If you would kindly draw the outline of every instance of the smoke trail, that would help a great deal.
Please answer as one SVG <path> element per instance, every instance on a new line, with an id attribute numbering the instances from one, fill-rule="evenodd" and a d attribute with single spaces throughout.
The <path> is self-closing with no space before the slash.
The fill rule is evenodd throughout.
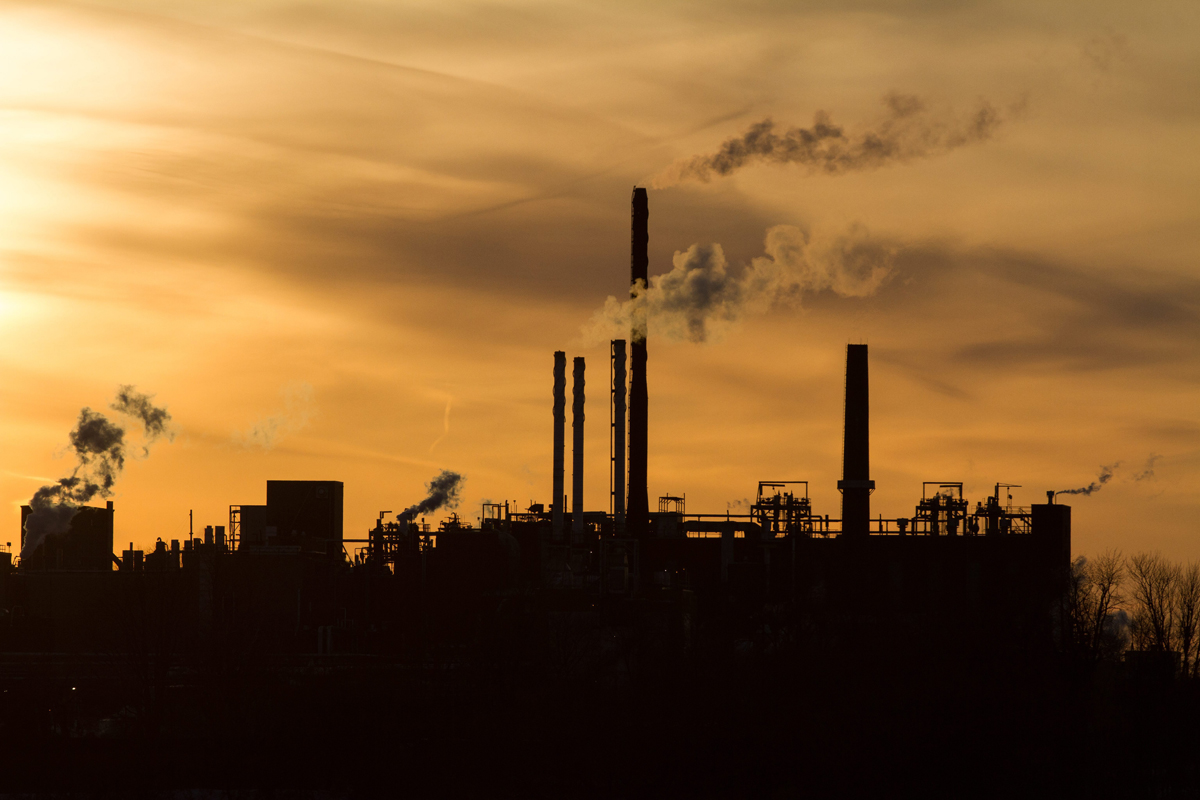
<path id="1" fill-rule="evenodd" d="M 430 513 L 442 507 L 453 508 L 457 507 L 464 478 L 461 474 L 448 470 L 443 470 L 427 485 L 428 495 L 425 499 L 414 505 L 397 515 L 398 520 L 402 522 L 410 522 L 418 515 Z"/>
<path id="2" fill-rule="evenodd" d="M 856 224 L 834 238 L 813 236 L 797 227 L 782 225 L 767 230 L 764 256 L 757 257 L 738 275 L 732 274 L 720 244 L 696 245 L 675 254 L 671 272 L 651 277 L 648 286 L 637 285 L 633 298 L 620 302 L 611 295 L 583 329 L 584 342 L 591 345 L 612 339 L 653 333 L 670 339 L 702 342 L 747 315 L 764 313 L 774 305 L 798 301 L 802 293 L 830 290 L 842 296 L 860 297 L 872 294 L 890 275 L 897 248 L 870 236 L 864 227 Z"/>
<path id="3" fill-rule="evenodd" d="M 270 450 L 286 435 L 307 427 L 311 418 L 316 412 L 313 386 L 304 382 L 294 382 L 283 387 L 284 409 L 256 422 L 245 432 L 234 434 L 233 438 L 235 442 L 246 448 L 256 447 L 265 450 Z"/>
<path id="4" fill-rule="evenodd" d="M 686 180 L 710 181 L 714 175 L 726 176 L 752 162 L 791 163 L 803 165 L 810 171 L 834 174 L 880 168 L 888 165 L 942 154 L 969 144 L 989 139 L 1004 121 L 1000 112 L 984 99 L 964 120 L 935 118 L 917 96 L 890 92 L 882 98 L 887 114 L 875 127 L 854 136 L 848 135 L 841 126 L 834 124 L 825 111 L 818 111 L 810 128 L 793 127 L 777 132 L 775 122 L 769 118 L 752 125 L 743 135 L 726 140 L 715 153 L 694 156 L 677 162 L 651 181 L 654 188 L 664 188 Z"/>
<path id="5" fill-rule="evenodd" d="M 124 466 L 126 454 L 125 429 L 100 413 L 86 407 L 81 410 L 79 420 L 68 436 L 78 461 L 71 475 L 37 489 L 30 502 L 31 514 L 26 518 L 22 557 L 31 552 L 48 536 L 66 532 L 78 508 L 97 496 L 108 497 Z M 148 454 L 150 444 L 164 434 L 169 436 L 167 425 L 171 418 L 166 409 L 153 406 L 150 395 L 138 393 L 133 386 L 119 386 L 116 400 L 110 406 L 118 412 L 138 419 L 142 424 L 145 436 L 143 451 Z"/>
<path id="6" fill-rule="evenodd" d="M 166 409 L 155 407 L 151 402 L 152 395 L 137 392 L 133 385 L 121 385 L 118 390 L 116 399 L 110 406 L 113 410 L 137 419 L 142 422 L 146 438 L 143 448 L 143 453 L 148 455 L 150 444 L 161 436 L 166 435 L 173 440 L 173 435 L 167 431 L 167 424 L 170 420 L 170 416 Z"/>
<path id="7" fill-rule="evenodd" d="M 1155 476 L 1155 465 L 1163 456 L 1156 454 L 1152 454 L 1148 458 L 1142 470 L 1133 476 L 1134 480 L 1139 481 L 1150 479 Z"/>
<path id="8" fill-rule="evenodd" d="M 1108 466 L 1102 466 L 1098 477 L 1087 486 L 1079 488 L 1055 491 L 1056 495 L 1062 494 L 1081 495 L 1088 496 L 1098 491 L 1113 478 L 1115 469 L 1120 465 L 1120 461 Z"/>

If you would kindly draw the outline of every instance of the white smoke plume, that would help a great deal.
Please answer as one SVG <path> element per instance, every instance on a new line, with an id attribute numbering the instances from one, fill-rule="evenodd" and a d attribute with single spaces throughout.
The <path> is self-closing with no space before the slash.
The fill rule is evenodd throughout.
<path id="1" fill-rule="evenodd" d="M 33 551 L 47 536 L 65 533 L 80 506 L 97 497 L 110 497 L 115 483 L 124 467 L 127 445 L 125 428 L 86 406 L 68 437 L 78 462 L 71 475 L 37 489 L 30 502 L 32 512 L 25 521 L 22 558 Z M 164 435 L 171 439 L 173 435 L 168 428 L 171 417 L 165 408 L 154 407 L 150 395 L 139 393 L 132 385 L 118 387 L 117 397 L 110 407 L 114 411 L 137 419 L 144 429 L 143 454 L 148 455 L 151 444 Z"/>
<path id="2" fill-rule="evenodd" d="M 650 277 L 649 285 L 636 287 L 634 297 L 620 302 L 611 295 L 583 329 L 584 343 L 594 344 L 617 338 L 650 334 L 676 340 L 703 342 L 744 317 L 764 313 L 773 306 L 798 302 L 803 293 L 829 290 L 845 297 L 862 297 L 874 293 L 892 272 L 896 248 L 871 236 L 862 225 L 854 225 L 836 237 L 819 237 L 793 226 L 781 225 L 767 230 L 764 256 L 757 257 L 739 274 L 732 273 L 720 244 L 692 245 L 688 250 L 675 253 L 671 272 Z"/>
<path id="3" fill-rule="evenodd" d="M 306 382 L 297 382 L 286 385 L 282 391 L 285 406 L 271 415 L 254 423 L 250 428 L 243 432 L 235 433 L 234 441 L 246 448 L 272 449 L 283 437 L 307 427 L 317 411 L 313 387 Z"/>
<path id="4" fill-rule="evenodd" d="M 817 111 L 811 128 L 793 127 L 778 131 L 775 121 L 768 118 L 751 126 L 744 134 L 726 140 L 715 153 L 694 156 L 677 162 L 654 178 L 651 185 L 655 188 L 665 188 L 687 180 L 708 182 L 715 176 L 727 176 L 749 164 L 759 162 L 802 165 L 812 172 L 835 174 L 881 168 L 887 165 L 936 156 L 966 145 L 990 139 L 1005 119 L 1004 115 L 984 99 L 965 118 L 934 114 L 918 96 L 890 92 L 884 96 L 885 117 L 870 128 L 853 136 L 833 122 L 826 111 Z"/>

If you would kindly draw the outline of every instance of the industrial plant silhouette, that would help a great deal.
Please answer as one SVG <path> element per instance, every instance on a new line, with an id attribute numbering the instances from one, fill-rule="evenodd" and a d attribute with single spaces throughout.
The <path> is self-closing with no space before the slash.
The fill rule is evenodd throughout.
<path id="1" fill-rule="evenodd" d="M 426 519 L 457 491 L 458 475 L 445 472 L 431 484 L 429 499 L 348 537 L 343 529 L 342 482 L 267 480 L 264 505 L 231 504 L 228 520 L 148 550 L 114 548 L 114 508 L 79 507 L 67 529 L 0 563 L 2 742 L 15 756 L 9 775 L 12 789 L 323 788 L 374 787 L 417 796 L 481 793 L 571 796 L 781 796 L 907 793 L 989 796 L 1035 786 L 1047 791 L 1136 792 L 1158 745 L 1135 758 L 1080 718 L 1080 687 L 1093 685 L 1069 657 L 1065 603 L 1071 559 L 1071 507 L 1054 501 L 1014 506 L 1007 483 L 971 506 L 960 481 L 929 480 L 911 507 L 872 515 L 867 345 L 847 345 L 841 512 L 813 507 L 804 476 L 767 476 L 745 514 L 696 512 L 674 495 L 648 503 L 648 361 L 645 319 L 635 320 L 630 339 L 613 341 L 604 388 L 611 425 L 611 509 L 584 508 L 585 361 L 572 362 L 572 503 L 566 495 L 567 357 L 556 351 L 550 372 L 553 478 L 548 505 L 485 504 L 477 527 L 454 515 L 435 525 Z M 633 191 L 631 280 L 634 291 L 646 285 L 649 210 L 646 189 Z M 1161 684 L 1142 681 L 1147 725 L 1154 721 Z"/>

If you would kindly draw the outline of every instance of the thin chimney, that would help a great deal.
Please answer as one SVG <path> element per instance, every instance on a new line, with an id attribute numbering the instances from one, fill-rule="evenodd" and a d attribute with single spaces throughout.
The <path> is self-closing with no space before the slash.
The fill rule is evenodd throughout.
<path id="1" fill-rule="evenodd" d="M 631 340 L 631 375 L 629 399 L 629 486 L 626 524 L 633 535 L 644 535 L 649 527 L 648 482 L 648 395 L 646 377 L 647 355 L 646 337 L 647 321 L 643 310 L 635 310 Z M 635 296 L 646 287 L 648 276 L 648 199 L 646 188 L 634 188 L 632 200 L 631 274 L 631 295 Z"/>
<path id="2" fill-rule="evenodd" d="M 618 535 L 623 534 L 625 526 L 625 506 L 626 488 L 625 484 L 626 430 L 626 341 L 621 339 L 611 341 L 612 387 L 612 397 L 611 408 L 612 422 L 611 459 L 611 491 L 615 528 Z"/>
<path id="3" fill-rule="evenodd" d="M 553 413 L 554 421 L 553 466 L 553 501 L 551 505 L 553 525 L 553 540 L 560 543 L 563 538 L 564 514 L 564 461 L 565 439 L 565 411 L 566 357 L 564 351 L 555 351 L 554 357 Z"/>
<path id="4" fill-rule="evenodd" d="M 585 396 L 585 358 L 576 356 L 573 361 L 573 444 L 572 533 L 572 544 L 582 544 L 584 532 L 584 444 Z"/>
<path id="5" fill-rule="evenodd" d="M 842 493 L 842 534 L 853 537 L 865 537 L 869 534 L 870 514 L 870 494 L 875 484 L 869 477 L 869 403 L 867 345 L 847 345 L 843 463 L 843 479 L 837 483 Z"/>

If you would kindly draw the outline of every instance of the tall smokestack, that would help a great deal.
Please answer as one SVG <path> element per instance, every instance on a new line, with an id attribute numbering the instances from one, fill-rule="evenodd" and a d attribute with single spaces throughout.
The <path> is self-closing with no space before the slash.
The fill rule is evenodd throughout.
<path id="1" fill-rule="evenodd" d="M 648 483 L 648 396 L 646 380 L 647 350 L 646 342 L 647 324 L 644 311 L 635 311 L 631 334 L 631 375 L 629 399 L 629 480 L 627 526 L 634 535 L 643 535 L 649 530 Z M 632 197 L 631 275 L 631 294 L 635 295 L 646 286 L 648 275 L 648 199 L 646 188 L 635 188 Z"/>
<path id="2" fill-rule="evenodd" d="M 554 358 L 553 416 L 554 420 L 553 468 L 553 500 L 552 504 L 553 536 L 554 541 L 561 542 L 563 538 L 564 508 L 564 461 L 565 439 L 565 417 L 566 357 L 564 351 L 555 351 Z"/>
<path id="3" fill-rule="evenodd" d="M 625 527 L 625 507 L 626 489 L 625 485 L 626 431 L 626 341 L 618 339 L 611 342 L 612 396 L 611 408 L 612 422 L 611 458 L 612 456 L 611 479 L 612 506 L 616 533 L 622 535 Z"/>
<path id="4" fill-rule="evenodd" d="M 869 497 L 875 483 L 869 478 L 869 405 L 867 345 L 847 345 L 843 466 L 843 479 L 837 483 L 842 493 L 842 535 L 865 538 L 869 532 L 870 510 Z"/>
<path id="5" fill-rule="evenodd" d="M 573 513 L 572 528 L 572 544 L 582 544 L 584 531 L 584 450 L 585 390 L 585 358 L 575 356 L 573 363 L 573 468 L 572 509 Z"/>

